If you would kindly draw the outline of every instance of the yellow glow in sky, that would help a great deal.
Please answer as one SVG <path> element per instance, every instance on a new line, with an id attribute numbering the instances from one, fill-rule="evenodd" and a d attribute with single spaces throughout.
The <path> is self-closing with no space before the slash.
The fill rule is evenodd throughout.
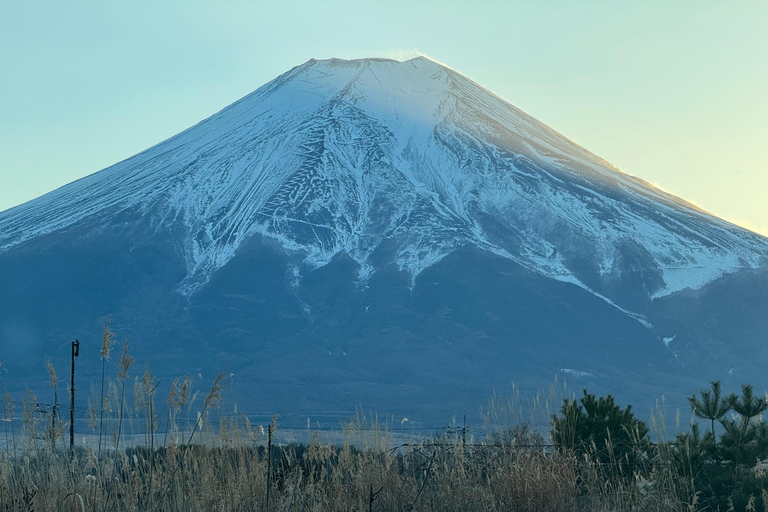
<path id="1" fill-rule="evenodd" d="M 0 211 L 115 163 L 181 131 L 245 95 L 286 70 L 311 58 L 410 57 L 419 52 L 449 65 L 626 172 L 652 182 L 718 216 L 768 235 L 768 38 L 764 25 L 768 15 L 768 2 L 645 1 L 513 2 L 392 1 L 388 2 L 261 2 L 241 0 L 216 3 L 199 0 L 114 2 L 41 0 L 3 3 L 0 18 Z"/>

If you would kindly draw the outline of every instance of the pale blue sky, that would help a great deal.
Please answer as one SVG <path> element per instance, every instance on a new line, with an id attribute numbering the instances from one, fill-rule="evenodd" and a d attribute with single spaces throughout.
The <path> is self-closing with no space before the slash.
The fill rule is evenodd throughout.
<path id="1" fill-rule="evenodd" d="M 20 203 L 135 154 L 210 115 L 308 58 L 411 57 L 420 52 L 456 69 L 623 170 L 671 191 L 722 217 L 768 235 L 768 1 L 540 1 L 512 2 L 390 1 L 384 2 L 214 1 L 0 0 L 0 211 Z"/>

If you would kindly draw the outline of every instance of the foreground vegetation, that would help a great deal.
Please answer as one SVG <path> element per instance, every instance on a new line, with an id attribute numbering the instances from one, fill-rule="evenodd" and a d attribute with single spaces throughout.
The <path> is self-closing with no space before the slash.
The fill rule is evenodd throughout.
<path id="1" fill-rule="evenodd" d="M 248 442 L 249 431 L 233 432 L 229 426 L 217 446 L 173 445 L 153 451 L 133 447 L 96 458 L 94 450 L 78 451 L 72 459 L 66 451 L 38 450 L 12 460 L 0 454 L 0 507 L 4 510 L 121 510 L 235 511 L 243 510 L 318 511 L 415 511 L 419 510 L 452 511 L 681 510 L 673 489 L 656 486 L 658 481 L 674 482 L 672 475 L 659 476 L 651 465 L 645 474 L 622 475 L 585 457 L 562 452 L 548 453 L 541 449 L 515 446 L 515 434 L 504 444 L 467 443 L 435 438 L 414 444 L 392 448 L 387 432 L 373 433 L 366 427 L 365 440 L 359 447 L 347 441 L 341 447 L 313 442 L 306 446 L 285 446 L 268 451 Z M 348 438 L 355 437 L 356 425 L 348 425 Z"/>
<path id="2" fill-rule="evenodd" d="M 550 432 L 537 432 L 519 412 L 518 403 L 493 398 L 484 414 L 486 426 L 477 436 L 461 427 L 418 439 L 402 440 L 397 433 L 360 412 L 344 428 L 338 442 L 322 441 L 320 433 L 310 433 L 311 442 L 300 444 L 273 443 L 280 431 L 275 421 L 265 429 L 252 425 L 247 416 L 234 413 L 212 425 L 210 413 L 219 407 L 227 375 L 224 371 L 197 401 L 191 378 L 174 380 L 160 420 L 155 406 L 157 383 L 148 368 L 129 385 L 133 361 L 125 342 L 113 381 L 106 377 L 106 366 L 114 340 L 107 324 L 102 342 L 103 373 L 100 392 L 94 391 L 88 410 L 91 441 L 71 452 L 61 440 L 65 425 L 40 414 L 33 394 L 22 400 L 22 426 L 18 433 L 13 426 L 16 403 L 7 391 L 4 395 L 5 451 L 0 451 L 0 510 L 41 511 L 377 511 L 763 511 L 768 503 L 768 428 L 762 419 L 768 400 L 746 384 L 739 395 L 724 394 L 717 382 L 689 399 L 694 418 L 688 431 L 651 443 L 648 426 L 634 416 L 630 406 L 620 408 L 611 396 L 600 397 L 587 393 L 560 401 L 559 408 L 550 400 L 531 400 L 536 413 L 550 423 Z M 141 442 L 125 442 L 125 426 L 140 417 Z M 54 368 L 48 363 L 50 389 L 56 394 L 58 379 Z M 116 420 L 105 426 L 105 413 Z"/>

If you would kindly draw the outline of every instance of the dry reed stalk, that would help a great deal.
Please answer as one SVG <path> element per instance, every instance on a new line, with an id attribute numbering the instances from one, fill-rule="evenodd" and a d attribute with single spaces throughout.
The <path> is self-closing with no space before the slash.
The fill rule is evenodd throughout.
<path id="1" fill-rule="evenodd" d="M 210 391 L 204 401 L 204 407 L 200 414 L 200 418 L 202 418 L 207 409 L 216 407 L 221 403 L 222 399 L 221 391 L 224 389 L 224 381 L 227 376 L 232 376 L 226 370 L 222 370 L 215 379 Z M 201 419 L 199 419 L 194 428 L 182 452 L 180 464 L 183 462 L 186 457 L 195 434 L 197 432 Z M 181 467 L 179 464 L 174 470 L 172 475 L 168 478 L 168 484 L 157 502 L 157 507 L 161 506 L 170 488 L 172 479 Z"/>
<path id="2" fill-rule="evenodd" d="M 115 343 L 114 338 L 114 334 L 110 327 L 110 319 L 108 318 L 105 323 L 102 335 L 102 342 L 100 352 L 100 358 L 102 362 L 101 389 L 100 407 L 99 430 L 98 453 L 100 457 L 101 450 L 103 427 L 103 415 L 105 408 L 104 400 L 105 368 L 106 361 L 109 361 L 112 348 Z"/>
<path id="3" fill-rule="evenodd" d="M 10 446 L 8 440 L 8 424 L 11 423 L 12 436 L 13 438 L 14 456 L 16 452 L 16 447 L 15 432 L 13 428 L 13 424 L 15 408 L 15 403 L 7 388 L 4 388 L 3 399 L 3 420 L 5 424 L 6 449 L 7 455 L 10 455 Z"/>
<path id="4" fill-rule="evenodd" d="M 118 428 L 115 444 L 115 451 L 118 451 L 122 433 L 122 429 L 124 414 L 125 392 L 125 382 L 128 376 L 128 371 L 135 361 L 133 357 L 129 355 L 128 351 L 129 347 L 129 340 L 127 336 L 123 344 L 116 377 L 121 384 L 120 402 Z"/>
<path id="5" fill-rule="evenodd" d="M 55 449 L 56 440 L 58 436 L 57 422 L 58 404 L 58 394 L 57 390 L 58 382 L 58 376 L 50 358 L 48 357 L 45 362 L 49 377 L 48 385 L 54 390 L 54 400 L 51 418 L 51 425 L 47 432 L 49 440 L 51 444 L 51 448 Z"/>

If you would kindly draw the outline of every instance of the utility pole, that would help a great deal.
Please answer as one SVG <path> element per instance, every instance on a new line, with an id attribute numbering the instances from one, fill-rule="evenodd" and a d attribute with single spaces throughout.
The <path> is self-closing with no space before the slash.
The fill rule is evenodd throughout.
<path id="1" fill-rule="evenodd" d="M 79 356 L 79 341 L 75 340 L 71 345 L 71 375 L 70 398 L 70 450 L 72 455 L 74 455 L 74 418 L 75 396 L 75 358 Z"/>
<path id="2" fill-rule="evenodd" d="M 52 449 L 56 450 L 55 449 L 56 437 L 56 417 L 58 405 L 58 398 L 57 391 L 54 391 L 54 403 L 52 409 L 51 437 Z"/>
<path id="3" fill-rule="evenodd" d="M 271 484 L 272 458 L 272 438 L 274 430 L 274 419 L 273 422 L 269 425 L 268 430 L 268 455 L 266 491 L 266 500 L 265 511 L 269 512 L 269 500 Z"/>

